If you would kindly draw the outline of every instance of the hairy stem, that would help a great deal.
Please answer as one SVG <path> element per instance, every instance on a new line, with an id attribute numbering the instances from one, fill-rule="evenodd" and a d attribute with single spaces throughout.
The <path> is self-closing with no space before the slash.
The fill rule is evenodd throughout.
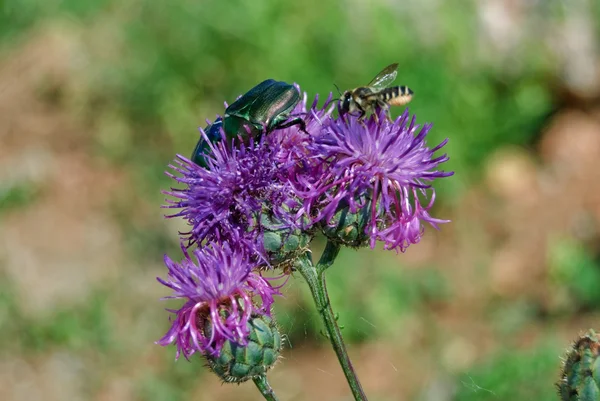
<path id="1" fill-rule="evenodd" d="M 275 394 L 273 390 L 267 380 L 266 375 L 262 375 L 253 378 L 253 381 L 261 393 L 265 400 L 270 401 L 279 401 Z"/>
<path id="2" fill-rule="evenodd" d="M 334 262 L 340 250 L 340 246 L 330 241 L 328 241 L 319 261 L 316 267 L 319 276 L 323 276 L 326 269 L 330 267 Z"/>
<path id="3" fill-rule="evenodd" d="M 362 388 L 349 356 L 333 311 L 331 305 L 327 292 L 324 273 L 327 268 L 332 265 L 340 249 L 338 245 L 328 242 L 321 258 L 316 266 L 313 265 L 310 254 L 306 254 L 298 259 L 296 266 L 305 279 L 311 291 L 315 305 L 322 319 L 328 334 L 328 337 L 337 356 L 354 397 L 358 401 L 366 401 L 367 398 Z"/>

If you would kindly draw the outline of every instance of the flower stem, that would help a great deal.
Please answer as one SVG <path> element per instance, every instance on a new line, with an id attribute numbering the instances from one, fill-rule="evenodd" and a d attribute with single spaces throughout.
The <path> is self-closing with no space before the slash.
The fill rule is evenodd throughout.
<path id="1" fill-rule="evenodd" d="M 362 388 L 349 356 L 327 293 L 324 273 L 327 268 L 332 265 L 339 252 L 340 247 L 329 241 L 316 267 L 313 265 L 310 254 L 306 254 L 298 259 L 296 266 L 305 279 L 311 291 L 315 305 L 322 319 L 328 333 L 328 337 L 337 356 L 354 397 L 358 401 L 366 401 L 367 398 Z"/>
<path id="2" fill-rule="evenodd" d="M 275 394 L 273 390 L 267 380 L 266 375 L 262 374 L 264 375 L 258 376 L 253 378 L 253 381 L 263 396 L 267 401 L 279 401 Z"/>
<path id="3" fill-rule="evenodd" d="M 330 241 L 328 241 L 319 261 L 316 267 L 319 276 L 323 276 L 325 270 L 331 266 L 335 260 L 340 250 L 340 246 Z"/>

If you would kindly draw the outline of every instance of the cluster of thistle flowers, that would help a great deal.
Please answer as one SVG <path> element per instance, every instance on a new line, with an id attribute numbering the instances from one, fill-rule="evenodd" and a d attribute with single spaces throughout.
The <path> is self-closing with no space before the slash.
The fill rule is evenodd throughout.
<path id="1" fill-rule="evenodd" d="M 447 142 L 428 148 L 425 138 L 432 125 L 417 125 L 407 111 L 394 121 L 387 120 L 383 112 L 363 122 L 352 116 L 333 117 L 335 106 L 331 93 L 323 106 L 317 107 L 318 96 L 308 108 L 305 93 L 302 100 L 291 113 L 305 117 L 306 133 L 296 126 L 274 131 L 243 144 L 238 140 L 225 140 L 211 146 L 205 169 L 179 154 L 167 173 L 180 186 L 164 193 L 170 197 L 165 207 L 179 210 L 168 217 L 183 217 L 189 225 L 189 231 L 181 234 L 183 260 L 179 263 L 165 256 L 168 278 L 158 280 L 173 291 L 171 298 L 181 298 L 186 302 L 173 313 L 171 328 L 158 343 L 162 345 L 177 344 L 177 358 L 182 354 L 187 358 L 197 352 L 214 360 L 222 356 L 226 347 L 229 356 L 233 346 L 247 347 L 254 337 L 252 330 L 261 319 L 272 328 L 271 306 L 282 288 L 262 273 L 277 268 L 276 278 L 282 279 L 291 272 L 294 260 L 304 251 L 315 234 L 320 231 L 331 241 L 350 247 L 373 246 L 379 241 L 387 248 L 402 251 L 421 240 L 425 223 L 434 227 L 447 221 L 434 218 L 429 213 L 435 199 L 432 180 L 454 174 L 440 170 L 438 166 L 449 159 L 446 155 L 434 156 Z M 227 375 L 226 380 L 238 380 Z"/>

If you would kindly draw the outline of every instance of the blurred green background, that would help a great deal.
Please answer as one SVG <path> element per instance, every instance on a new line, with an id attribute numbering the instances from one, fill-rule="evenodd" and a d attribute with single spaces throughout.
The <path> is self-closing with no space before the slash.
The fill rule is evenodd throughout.
<path id="1" fill-rule="evenodd" d="M 163 253 L 178 258 L 177 232 L 183 222 L 162 219 L 163 190 L 172 184 L 163 172 L 176 153 L 189 155 L 198 138 L 197 127 L 255 84 L 268 77 L 298 83 L 311 97 L 367 83 L 384 65 L 400 62 L 398 82 L 416 91 L 410 109 L 420 121 L 435 123 L 428 142 L 433 146 L 448 136 L 449 169 L 457 174 L 439 183 L 435 216 L 454 220 L 437 232 L 429 228 L 422 242 L 400 255 L 380 250 L 343 250 L 327 281 L 364 388 L 373 400 L 553 400 L 562 351 L 583 330 L 600 327 L 600 61 L 600 3 L 592 0 L 564 1 L 307 1 L 300 2 L 217 0 L 154 2 L 143 0 L 0 0 L 0 400 L 127 400 L 154 401 L 261 400 L 253 384 L 221 385 L 198 358 L 174 362 L 174 349 L 153 344 L 168 329 L 166 291 L 154 278 L 164 276 Z M 277 300 L 277 315 L 288 341 L 283 361 L 270 373 L 270 381 L 282 400 L 350 400 L 350 394 L 332 351 L 328 348 L 301 277 L 294 277 L 284 289 L 285 298 Z M 317 255 L 323 243 L 315 241 Z"/>

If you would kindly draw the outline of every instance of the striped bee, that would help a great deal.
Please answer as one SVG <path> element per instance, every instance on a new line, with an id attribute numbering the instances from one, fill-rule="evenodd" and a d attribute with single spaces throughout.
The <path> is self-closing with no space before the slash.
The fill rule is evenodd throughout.
<path id="1" fill-rule="evenodd" d="M 398 86 L 388 87 L 395 79 L 397 75 L 398 62 L 386 67 L 371 80 L 368 85 L 349 90 L 344 92 L 339 101 L 339 108 L 340 114 L 344 114 L 349 113 L 355 116 L 358 111 L 358 118 L 361 122 L 369 112 L 373 113 L 375 120 L 379 120 L 375 111 L 376 107 L 383 109 L 386 113 L 387 117 L 391 120 L 389 113 L 389 106 L 399 106 L 407 104 L 412 99 L 413 91 L 406 86 Z"/>

